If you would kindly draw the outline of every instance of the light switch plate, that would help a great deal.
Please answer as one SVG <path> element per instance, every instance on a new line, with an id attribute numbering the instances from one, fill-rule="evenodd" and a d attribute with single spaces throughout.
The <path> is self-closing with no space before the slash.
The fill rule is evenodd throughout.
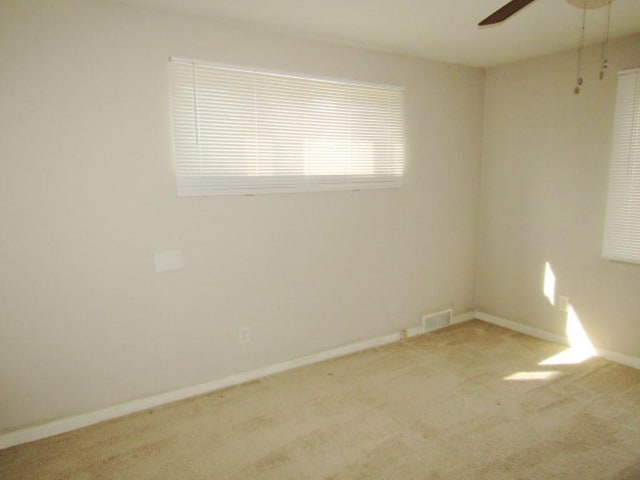
<path id="1" fill-rule="evenodd" d="M 163 252 L 158 252 L 154 253 L 154 264 L 155 272 L 159 273 L 162 272 L 166 272 L 180 270 L 183 268 L 183 260 L 181 251 L 167 251 Z"/>

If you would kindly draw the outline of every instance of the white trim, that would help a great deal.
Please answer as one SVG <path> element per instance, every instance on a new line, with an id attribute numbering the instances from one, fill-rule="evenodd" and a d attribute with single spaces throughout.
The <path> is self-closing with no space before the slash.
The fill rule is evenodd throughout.
<path id="1" fill-rule="evenodd" d="M 410 338 L 416 336 L 421 335 L 425 333 L 425 330 L 423 326 L 415 326 L 413 327 L 409 327 L 402 330 L 400 334 L 402 339 Z"/>
<path id="2" fill-rule="evenodd" d="M 185 63 L 195 65 L 200 65 L 232 70 L 283 76 L 294 78 L 314 80 L 336 83 L 347 84 L 357 86 L 376 87 L 393 90 L 402 91 L 406 90 L 404 86 L 398 85 L 370 82 L 358 81 L 350 79 L 326 76 L 311 75 L 272 69 L 259 68 L 250 66 L 211 61 L 202 60 L 186 57 L 174 56 L 170 56 L 169 61 L 175 63 Z"/>
<path id="3" fill-rule="evenodd" d="M 602 357 L 614 362 L 635 368 L 640 370 L 640 357 L 635 357 L 620 353 L 608 350 L 595 347 L 597 354 Z"/>
<path id="4" fill-rule="evenodd" d="M 240 384 L 271 375 L 307 365 L 396 342 L 400 340 L 400 333 L 394 333 L 383 336 L 365 340 L 301 357 L 288 361 L 255 369 L 250 371 L 231 375 L 225 378 L 175 390 L 115 405 L 96 411 L 65 418 L 7 433 L 0 435 L 0 450 L 6 448 L 60 434 L 133 413 Z"/>
<path id="5" fill-rule="evenodd" d="M 555 343 L 567 346 L 569 345 L 567 337 L 553 333 L 523 324 L 509 320 L 482 312 L 476 311 L 475 316 L 476 319 L 528 335 Z"/>
<path id="6" fill-rule="evenodd" d="M 470 311 L 468 312 L 456 315 L 452 317 L 451 325 L 463 323 L 469 321 L 476 319 L 476 312 L 474 311 Z"/>
<path id="7" fill-rule="evenodd" d="M 231 188 L 222 190 L 222 193 L 219 192 L 215 195 L 240 195 L 250 197 L 261 195 L 292 193 L 341 191 L 359 192 L 364 190 L 385 189 L 390 189 L 401 188 L 403 184 L 403 180 L 402 176 L 398 176 L 395 180 L 386 182 L 354 183 L 331 183 L 327 185 L 302 185 L 271 187 L 257 187 Z M 203 196 L 202 189 L 195 191 L 178 191 L 176 195 L 182 198 L 197 197 Z M 275 178 L 278 176 L 270 176 L 270 178 Z"/>
<path id="8" fill-rule="evenodd" d="M 269 74 L 258 69 L 199 64 L 196 60 L 170 61 L 172 115 L 173 119 L 174 168 L 179 196 L 199 196 L 347 190 L 401 187 L 405 167 L 404 104 L 402 89 L 368 85 L 352 81 L 326 80 L 289 74 Z"/>
<path id="9" fill-rule="evenodd" d="M 424 332 L 416 331 L 422 327 L 411 327 L 403 331 L 361 341 L 276 364 L 229 376 L 224 378 L 123 403 L 92 412 L 82 414 L 11 432 L 0 434 L 0 450 L 24 443 L 46 438 L 140 411 L 229 387 L 292 369 L 400 341 L 405 331 L 410 337 Z M 482 312 L 478 311 L 471 311 L 453 316 L 451 325 L 458 324 L 477 319 L 515 331 L 563 345 L 569 345 L 566 337 Z M 596 348 L 598 355 L 618 363 L 640 369 L 640 358 Z"/>
<path id="10" fill-rule="evenodd" d="M 630 68 L 632 69 L 627 69 L 618 71 L 617 74 L 619 76 L 623 75 L 634 74 L 638 72 L 640 72 L 640 68 Z"/>
<path id="11" fill-rule="evenodd" d="M 482 312 L 476 310 L 475 318 L 486 322 L 535 337 L 555 343 L 567 346 L 569 345 L 569 341 L 567 337 L 509 320 Z M 640 369 L 640 357 L 636 357 L 596 347 L 595 348 L 597 355 L 617 363 L 635 368 Z"/>

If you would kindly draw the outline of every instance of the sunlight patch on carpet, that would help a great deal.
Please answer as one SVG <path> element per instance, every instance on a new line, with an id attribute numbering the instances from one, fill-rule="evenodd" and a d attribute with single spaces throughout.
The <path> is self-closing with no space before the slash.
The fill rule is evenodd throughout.
<path id="1" fill-rule="evenodd" d="M 561 372 L 557 371 L 520 371 L 522 372 L 517 372 L 504 378 L 504 380 L 515 381 L 530 381 L 535 380 L 539 381 L 544 380 L 550 380 L 557 377 L 561 375 Z"/>

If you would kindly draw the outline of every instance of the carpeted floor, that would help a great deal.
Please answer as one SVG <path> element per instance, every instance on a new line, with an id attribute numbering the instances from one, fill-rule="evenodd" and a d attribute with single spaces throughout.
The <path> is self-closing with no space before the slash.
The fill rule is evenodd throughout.
<path id="1" fill-rule="evenodd" d="M 291 371 L 254 382 L 110 421 L 74 432 L 0 451 L 0 478 L 4 480 L 177 479 L 577 479 L 640 480 L 640 371 L 593 357 L 581 364 L 539 364 L 562 351 L 562 347 L 477 321 L 473 321 L 390 345 Z"/>

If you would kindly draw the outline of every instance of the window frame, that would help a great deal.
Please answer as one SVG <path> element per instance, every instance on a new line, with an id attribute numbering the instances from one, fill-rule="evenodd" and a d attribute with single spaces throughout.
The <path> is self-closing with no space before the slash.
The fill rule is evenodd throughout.
<path id="1" fill-rule="evenodd" d="M 356 81 L 243 66 L 178 57 L 169 57 L 171 73 L 171 91 L 173 150 L 178 196 L 227 195 L 250 195 L 268 193 L 301 192 L 395 188 L 402 186 L 406 163 L 405 130 L 404 87 L 395 85 Z M 384 161 L 374 160 L 369 168 L 374 172 L 343 173 L 337 172 L 303 174 L 203 175 L 185 175 L 181 166 L 187 163 L 180 155 L 178 143 L 181 141 L 177 132 L 176 93 L 176 65 L 191 66 L 194 76 L 193 85 L 194 113 L 195 119 L 194 130 L 198 132 L 197 105 L 196 68 L 227 70 L 255 76 L 263 75 L 276 79 L 280 77 L 294 81 L 313 82 L 353 89 L 377 89 L 381 92 L 387 92 L 389 97 L 394 96 L 392 106 L 387 106 L 387 117 L 395 115 L 393 124 L 377 125 L 378 129 L 385 128 L 395 135 L 386 147 L 390 151 L 380 155 L 377 150 L 371 156 L 386 156 Z M 350 124 L 349 133 L 349 156 L 352 152 L 354 139 Z M 306 167 L 306 161 L 301 158 L 295 161 L 296 168 Z M 334 162 L 332 156 L 332 163 L 340 165 L 344 169 L 344 163 Z M 400 157 L 399 162 L 389 159 Z M 314 165 L 321 166 L 316 158 Z M 256 119 L 256 129 L 260 128 Z M 255 109 L 259 108 L 256 102 Z M 257 153 L 258 143 L 255 148 Z M 396 170 L 384 170 L 391 168 Z"/>
<path id="2" fill-rule="evenodd" d="M 618 78 L 612 143 L 602 257 L 609 260 L 635 264 L 640 264 L 640 68 L 618 71 Z"/>

